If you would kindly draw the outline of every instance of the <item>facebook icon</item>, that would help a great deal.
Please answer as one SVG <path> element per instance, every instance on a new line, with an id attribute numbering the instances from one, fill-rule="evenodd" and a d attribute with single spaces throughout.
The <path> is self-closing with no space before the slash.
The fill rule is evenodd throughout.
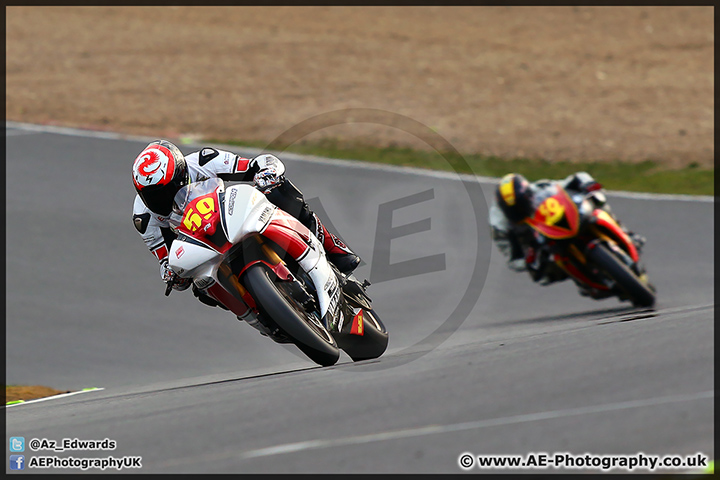
<path id="1" fill-rule="evenodd" d="M 10 458 L 10 469 L 13 470 L 24 470 L 24 455 L 11 455 Z"/>

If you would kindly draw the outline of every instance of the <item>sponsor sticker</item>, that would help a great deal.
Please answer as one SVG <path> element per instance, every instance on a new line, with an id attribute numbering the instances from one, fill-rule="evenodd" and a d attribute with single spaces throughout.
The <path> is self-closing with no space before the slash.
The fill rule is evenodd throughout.
<path id="1" fill-rule="evenodd" d="M 355 335 L 364 336 L 363 321 L 363 314 L 364 312 L 361 308 L 360 311 L 354 316 L 350 333 Z"/>
<path id="2" fill-rule="evenodd" d="M 228 202 L 228 215 L 233 215 L 236 196 L 237 194 L 237 190 L 233 189 L 232 189 L 230 193 L 230 194 Z"/>
<path id="3" fill-rule="evenodd" d="M 259 222 L 263 225 L 267 223 L 268 222 L 273 211 L 273 207 L 265 207 L 259 218 Z"/>

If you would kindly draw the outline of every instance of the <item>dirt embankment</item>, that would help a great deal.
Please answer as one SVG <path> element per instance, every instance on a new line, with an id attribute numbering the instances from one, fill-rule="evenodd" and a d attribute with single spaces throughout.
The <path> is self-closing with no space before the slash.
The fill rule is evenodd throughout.
<path id="1" fill-rule="evenodd" d="M 510 156 L 597 160 L 659 160 L 672 167 L 696 162 L 709 167 L 714 159 L 714 32 L 712 7 L 7 7 L 6 114 L 9 120 L 95 128 L 167 137 L 191 134 L 215 138 L 269 141 L 298 123 L 319 114 L 346 108 L 374 108 L 404 115 L 435 129 L 461 151 Z M 311 137 L 353 138 L 378 145 L 403 144 L 423 148 L 422 143 L 391 128 L 358 124 L 323 129 Z"/>
<path id="2" fill-rule="evenodd" d="M 43 386 L 6 386 L 6 402 L 15 402 L 20 400 L 25 401 L 34 399 L 47 397 L 69 392 L 65 391 L 61 391 L 51 388 Z"/>

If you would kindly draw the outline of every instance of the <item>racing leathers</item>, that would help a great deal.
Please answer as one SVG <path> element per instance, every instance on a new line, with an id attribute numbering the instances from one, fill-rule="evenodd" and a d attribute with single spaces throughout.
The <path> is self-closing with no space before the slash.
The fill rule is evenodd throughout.
<path id="1" fill-rule="evenodd" d="M 515 224 L 508 220 L 495 201 L 490 208 L 489 217 L 492 238 L 499 250 L 506 258 L 508 268 L 517 272 L 527 271 L 533 280 L 541 285 L 547 285 L 568 278 L 568 274 L 553 262 L 549 261 L 549 252 L 539 245 L 536 234 L 532 228 L 524 222 Z M 533 206 L 537 207 L 551 192 L 553 185 L 558 184 L 570 192 L 576 192 L 586 195 L 594 204 L 596 208 L 600 208 L 612 215 L 612 211 L 603 192 L 601 185 L 590 175 L 586 172 L 578 172 L 558 181 L 542 180 L 531 183 L 529 187 L 532 192 Z M 639 235 L 627 231 L 618 220 L 619 225 L 629 234 L 638 248 L 643 246 L 645 239 Z M 581 294 L 588 295 L 592 294 L 581 289 Z"/>
<path id="2" fill-rule="evenodd" d="M 250 159 L 242 157 L 232 152 L 207 147 L 195 152 L 185 155 L 190 183 L 197 182 L 216 177 L 226 181 L 254 181 L 257 189 L 264 193 L 269 201 L 296 218 L 318 238 L 325 248 L 329 261 L 336 265 L 341 272 L 349 273 L 360 263 L 360 259 L 340 240 L 334 235 L 328 232 L 316 214 L 310 210 L 301 192 L 290 180 L 285 178 L 285 167 L 282 161 L 272 154 L 262 154 Z M 136 195 L 133 208 L 133 223 L 149 250 L 156 258 L 160 265 L 160 275 L 163 281 L 170 282 L 175 290 L 184 290 L 191 286 L 191 280 L 177 277 L 168 267 L 168 255 L 169 249 L 176 235 L 170 227 L 167 217 L 161 216 L 147 208 L 140 196 Z M 208 285 L 200 288 L 193 284 L 193 292 L 200 301 L 208 305 L 227 308 L 206 293 Z M 247 318 L 248 323 L 263 331 L 261 327 L 253 323 L 254 318 Z"/>

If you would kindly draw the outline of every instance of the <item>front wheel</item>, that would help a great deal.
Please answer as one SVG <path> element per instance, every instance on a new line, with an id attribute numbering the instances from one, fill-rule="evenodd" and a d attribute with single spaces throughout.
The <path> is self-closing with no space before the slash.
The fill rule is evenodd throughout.
<path id="1" fill-rule="evenodd" d="M 323 366 L 333 365 L 338 361 L 340 353 L 338 346 L 335 340 L 314 315 L 305 311 L 302 305 L 293 297 L 289 282 L 273 279 L 274 275 L 270 275 L 267 267 L 261 262 L 248 268 L 243 277 L 243 283 L 253 298 L 261 314 L 266 318 L 270 319 L 293 340 L 294 344 L 313 361 Z"/>
<path id="2" fill-rule="evenodd" d="M 635 306 L 652 307 L 655 302 L 655 295 L 651 288 L 640 280 L 637 275 L 620 260 L 620 259 L 610 252 L 606 246 L 599 244 L 588 253 L 588 259 L 615 281 L 620 289 L 624 291 L 628 295 Z"/>

